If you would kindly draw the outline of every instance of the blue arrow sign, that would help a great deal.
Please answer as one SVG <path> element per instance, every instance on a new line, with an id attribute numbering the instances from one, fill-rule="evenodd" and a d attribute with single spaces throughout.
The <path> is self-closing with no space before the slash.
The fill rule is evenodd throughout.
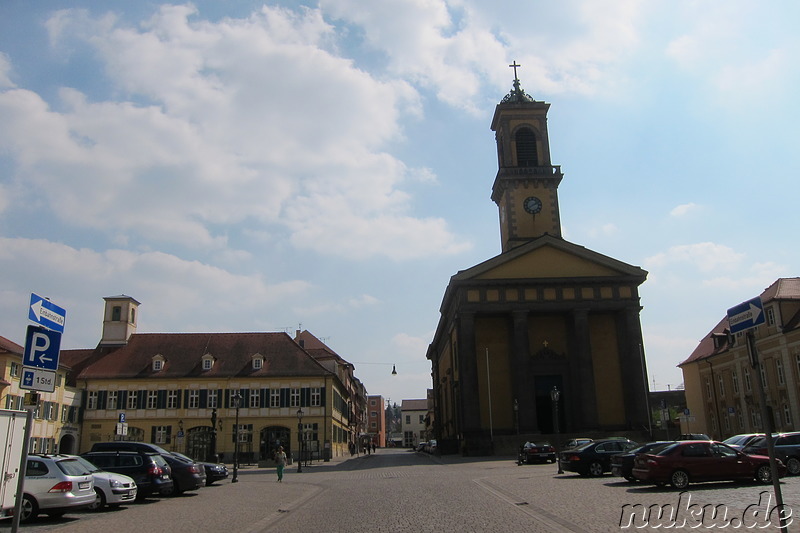
<path id="1" fill-rule="evenodd" d="M 23 358 L 23 366 L 33 367 L 55 371 L 57 370 L 60 350 L 61 333 L 37 326 L 30 325 L 27 330 L 26 340 Z"/>
<path id="2" fill-rule="evenodd" d="M 31 296 L 28 318 L 32 321 L 54 331 L 62 333 L 64 332 L 66 310 L 54 304 L 48 300 L 32 293 Z"/>
<path id="3" fill-rule="evenodd" d="M 765 316 L 763 310 L 763 305 L 759 296 L 743 303 L 728 309 L 727 315 L 731 333 L 737 333 L 765 323 Z"/>

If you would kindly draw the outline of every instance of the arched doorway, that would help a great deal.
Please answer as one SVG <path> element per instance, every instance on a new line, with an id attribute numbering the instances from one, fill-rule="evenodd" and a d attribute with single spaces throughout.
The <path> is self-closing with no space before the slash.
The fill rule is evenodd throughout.
<path id="1" fill-rule="evenodd" d="M 73 454 L 77 454 L 75 437 L 70 434 L 66 434 L 61 437 L 59 442 L 58 449 L 58 453 L 74 455 Z"/>
<path id="2" fill-rule="evenodd" d="M 198 426 L 189 429 L 187 432 L 186 445 L 186 455 L 196 460 L 205 461 L 211 453 L 211 445 L 213 437 L 213 429 L 209 426 Z"/>
<path id="3" fill-rule="evenodd" d="M 260 445 L 259 452 L 261 460 L 272 459 L 278 446 L 283 446 L 285 452 L 290 456 L 291 442 L 291 434 L 290 429 L 280 426 L 270 426 L 260 430 Z"/>

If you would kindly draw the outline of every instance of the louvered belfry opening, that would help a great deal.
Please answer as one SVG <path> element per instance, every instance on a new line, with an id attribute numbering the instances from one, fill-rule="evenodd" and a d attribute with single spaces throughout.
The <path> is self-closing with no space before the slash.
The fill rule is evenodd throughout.
<path id="1" fill-rule="evenodd" d="M 538 157 L 536 143 L 536 138 L 534 132 L 528 128 L 521 128 L 516 133 L 515 137 L 517 157 L 517 166 L 522 167 L 529 167 L 538 166 Z"/>

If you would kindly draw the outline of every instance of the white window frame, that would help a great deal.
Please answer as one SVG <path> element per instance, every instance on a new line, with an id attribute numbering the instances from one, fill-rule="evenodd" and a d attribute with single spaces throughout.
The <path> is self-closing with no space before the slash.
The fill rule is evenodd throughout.
<path id="1" fill-rule="evenodd" d="M 738 376 L 736 370 L 733 370 L 731 375 L 734 394 L 739 394 L 739 389 Z"/>
<path id="2" fill-rule="evenodd" d="M 775 360 L 776 366 L 776 372 L 777 376 L 778 384 L 782 386 L 785 385 L 785 376 L 783 367 L 782 360 L 778 358 Z"/>
<path id="3" fill-rule="evenodd" d="M 724 398 L 725 394 L 724 379 L 722 374 L 720 373 L 718 377 L 719 392 L 720 398 Z"/>
<path id="4" fill-rule="evenodd" d="M 202 360 L 202 371 L 206 371 L 210 370 L 213 366 L 213 360 L 211 357 L 207 357 Z"/>
<path id="5" fill-rule="evenodd" d="M 290 388 L 290 403 L 289 407 L 300 407 L 301 399 L 301 395 L 300 388 Z"/>
<path id="6" fill-rule="evenodd" d="M 178 397 L 179 391 L 177 390 L 167 390 L 167 409 L 177 409 L 178 401 Z"/>
<path id="7" fill-rule="evenodd" d="M 96 410 L 98 405 L 98 391 L 89 391 L 87 397 L 87 410 Z"/>
<path id="8" fill-rule="evenodd" d="M 186 408 L 189 409 L 195 409 L 199 408 L 199 390 L 193 389 L 195 390 L 189 390 L 188 401 Z"/>
<path id="9" fill-rule="evenodd" d="M 249 400 L 249 408 L 260 408 L 260 395 L 258 389 L 250 389 Z"/>
<path id="10" fill-rule="evenodd" d="M 146 408 L 151 410 L 157 408 L 158 400 L 158 390 L 148 390 L 147 393 Z"/>
<path id="11" fill-rule="evenodd" d="M 115 410 L 117 409 L 118 399 L 118 390 L 108 390 L 106 409 Z"/>
<path id="12" fill-rule="evenodd" d="M 263 358 L 259 357 L 255 357 L 252 362 L 252 365 L 254 370 L 258 370 L 262 368 L 263 366 Z"/>
<path id="13" fill-rule="evenodd" d="M 155 444 L 168 444 L 168 439 L 167 439 L 171 432 L 169 428 L 171 426 L 155 426 Z"/>
<path id="14" fill-rule="evenodd" d="M 311 406 L 321 406 L 321 387 L 312 387 L 310 397 Z"/>
<path id="15" fill-rule="evenodd" d="M 126 408 L 130 410 L 139 408 L 137 405 L 138 401 L 138 396 L 137 391 L 133 390 L 129 390 L 127 396 L 127 402 Z"/>
<path id="16" fill-rule="evenodd" d="M 270 408 L 280 408 L 280 389 L 274 389 L 270 389 Z"/>
<path id="17" fill-rule="evenodd" d="M 207 394 L 207 408 L 219 408 L 218 401 L 218 389 L 209 389 Z"/>

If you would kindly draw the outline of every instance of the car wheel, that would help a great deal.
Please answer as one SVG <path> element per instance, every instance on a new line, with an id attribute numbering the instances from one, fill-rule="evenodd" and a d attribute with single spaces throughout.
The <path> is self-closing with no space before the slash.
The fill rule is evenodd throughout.
<path id="1" fill-rule="evenodd" d="M 689 477 L 688 473 L 682 470 L 677 470 L 670 476 L 670 482 L 672 486 L 676 489 L 681 490 L 686 488 L 689 484 Z"/>
<path id="2" fill-rule="evenodd" d="M 182 491 L 177 481 L 173 479 L 173 484 L 171 488 L 161 493 L 167 496 L 172 496 L 172 497 L 180 495 Z"/>
<path id="3" fill-rule="evenodd" d="M 629 475 L 624 476 L 624 478 L 629 482 L 635 482 L 638 480 L 634 477 Z"/>
<path id="4" fill-rule="evenodd" d="M 27 522 L 32 520 L 36 518 L 39 512 L 38 505 L 37 501 L 31 496 L 26 493 L 23 497 L 20 516 L 20 522 Z"/>
<path id="5" fill-rule="evenodd" d="M 102 509 L 106 503 L 106 499 L 104 493 L 99 488 L 95 487 L 96 498 L 93 504 L 88 507 L 89 510 L 96 511 Z"/>
<path id="6" fill-rule="evenodd" d="M 771 483 L 772 479 L 772 475 L 770 466 L 765 464 L 758 467 L 756 471 L 755 476 L 756 481 L 762 483 L 767 484 Z"/>
<path id="7" fill-rule="evenodd" d="M 796 475 L 800 474 L 800 459 L 793 457 L 789 457 L 786 461 L 787 472 L 791 475 Z"/>
<path id="8" fill-rule="evenodd" d="M 588 471 L 589 475 L 596 477 L 597 476 L 601 476 L 603 473 L 603 467 L 601 463 L 597 462 L 592 462 L 589 466 Z"/>

